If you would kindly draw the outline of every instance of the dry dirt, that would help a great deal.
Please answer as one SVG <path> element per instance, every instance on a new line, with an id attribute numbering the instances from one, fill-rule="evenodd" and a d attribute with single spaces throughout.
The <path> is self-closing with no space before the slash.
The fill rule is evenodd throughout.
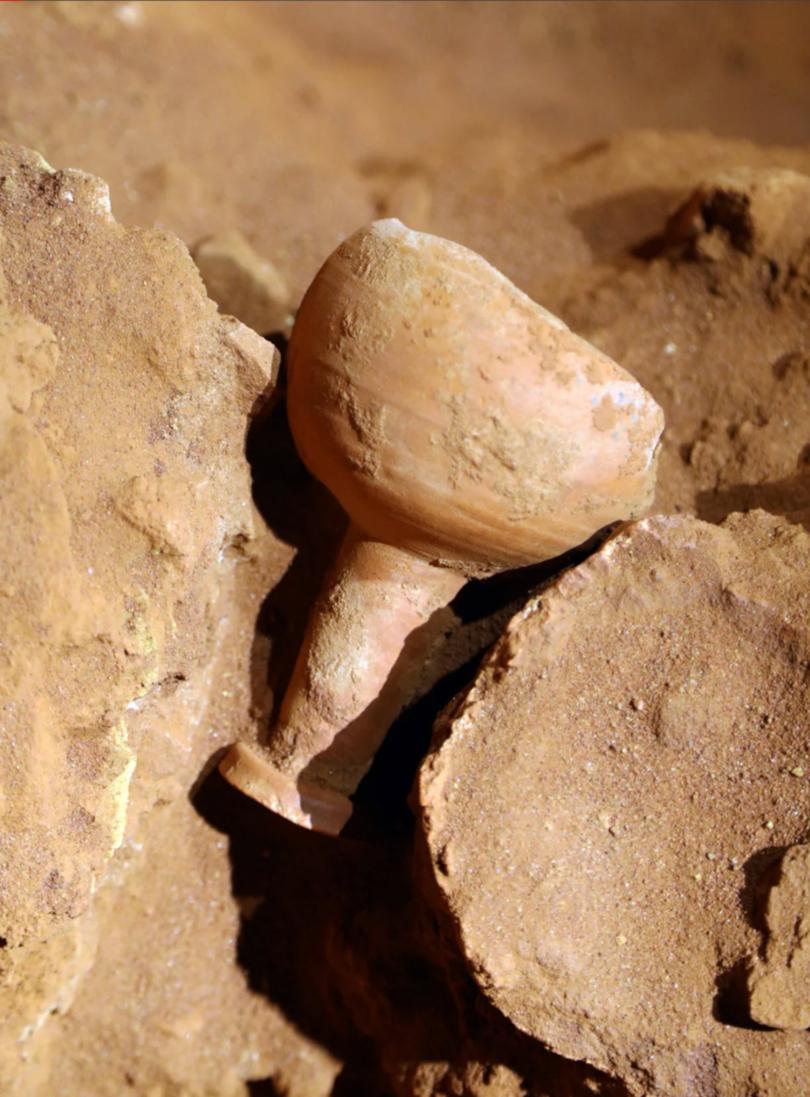
<path id="1" fill-rule="evenodd" d="M 753 1031 L 744 972 L 763 944 L 764 896 L 783 851 L 804 841 L 810 820 L 810 768 L 806 726 L 810 539 L 801 527 L 757 510 L 716 527 L 690 517 L 658 516 L 629 525 L 580 566 L 568 571 L 515 616 L 486 660 L 471 690 L 437 729 L 437 746 L 421 771 L 421 819 L 443 903 L 476 980 L 489 999 L 521 1029 L 572 1060 L 584 1060 L 623 1079 L 633 1095 L 793 1093 L 810 1073 L 810 1042 L 802 1031 Z M 769 975 L 762 973 L 753 1020 L 768 1014 L 766 978 L 794 977 L 797 1004 L 806 996 L 797 956 L 779 954 L 808 931 L 792 926 L 807 916 L 800 886 L 807 864 L 794 858 L 795 898 L 770 907 Z M 779 1017 L 777 1030 L 807 1028 Z"/>
<path id="2" fill-rule="evenodd" d="M 791 927 L 806 917 L 807 761 L 769 782 L 762 752 L 806 747 L 806 630 L 774 620 L 799 615 L 809 596 L 804 531 L 810 519 L 810 6 L 802 3 L 161 3 L 28 0 L 0 5 L 0 163 L 0 503 L 4 518 L 0 810 L 0 1091 L 27 1097 L 334 1096 L 621 1097 L 629 1092 L 725 1097 L 800 1097 L 805 1086 L 807 991 L 786 972 L 807 962 Z M 525 668 L 475 677 L 480 654 L 560 564 L 471 584 L 459 595 L 442 657 L 426 671 L 424 695 L 399 718 L 360 792 L 348 842 L 302 833 L 228 790 L 211 768 L 226 743 L 263 734 L 292 667 L 308 608 L 344 525 L 338 507 L 300 465 L 288 433 L 269 334 L 283 350 L 291 316 L 323 258 L 349 233 L 380 214 L 468 244 L 643 381 L 667 414 L 656 510 L 680 517 L 612 542 L 613 583 L 630 591 L 619 607 L 599 585 L 573 596 L 609 550 L 586 546 L 544 598 L 586 618 L 558 658 L 577 662 L 549 713 L 526 675 L 546 657 L 540 640 L 527 640 Z M 537 726 L 567 728 L 572 758 L 603 738 L 630 684 L 657 699 L 618 714 L 621 743 L 641 735 L 635 810 L 666 788 L 654 838 L 667 848 L 660 889 L 644 880 L 645 916 L 625 930 L 609 900 L 642 854 L 633 836 L 597 894 L 581 889 L 582 860 L 542 902 L 571 900 L 582 923 L 551 917 L 543 948 L 559 942 L 568 966 L 558 997 L 547 993 L 520 951 L 524 928 L 541 924 L 531 865 L 553 847 L 571 858 L 582 831 L 549 832 L 510 799 L 505 774 L 534 794 L 551 778 L 537 763 Z M 473 773 L 480 814 L 452 822 L 466 844 L 462 909 L 448 898 L 440 848 L 417 835 L 406 798 L 439 710 L 472 685 L 507 713 L 495 726 L 467 712 L 467 738 L 451 735 L 432 759 L 453 759 L 442 780 Z M 758 775 L 748 799 L 731 781 L 713 798 L 707 782 L 665 767 L 686 732 L 724 756 L 744 740 L 740 773 Z M 734 870 L 705 859 L 680 889 L 671 878 L 674 838 L 666 827 L 691 792 L 690 820 L 703 805 L 712 849 L 738 859 Z M 618 778 L 591 785 L 561 779 L 572 811 L 611 812 L 629 787 Z M 692 657 L 703 669 L 693 702 L 661 685 L 668 659 L 683 669 Z M 756 623 L 749 630 L 720 588 L 733 561 Z M 663 953 L 671 937 L 685 966 L 684 992 L 665 994 Z M 518 888 L 510 890 L 497 847 L 519 826 Z M 734 881 L 763 848 L 774 854 L 747 890 Z M 728 646 L 742 635 L 747 654 L 733 682 Z M 665 561 L 666 585 L 651 582 L 645 552 Z M 747 825 L 773 799 L 773 833 Z M 617 665 L 598 691 L 595 668 L 607 654 Z M 731 513 L 755 508 L 769 513 L 715 527 Z M 713 741 L 718 704 L 734 730 Z M 706 841 L 692 829 L 683 848 L 696 859 Z M 259 332 L 217 313 L 208 294 Z M 537 614 L 510 626 L 531 633 Z"/>

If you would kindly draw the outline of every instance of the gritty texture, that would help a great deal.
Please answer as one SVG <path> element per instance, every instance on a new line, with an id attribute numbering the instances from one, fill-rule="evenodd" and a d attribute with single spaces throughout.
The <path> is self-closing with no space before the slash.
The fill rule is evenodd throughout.
<path id="1" fill-rule="evenodd" d="M 689 510 L 716 522 L 732 511 L 759 506 L 787 515 L 810 507 L 806 425 L 810 414 L 806 312 L 810 289 L 810 176 L 796 171 L 765 167 L 730 170 L 710 176 L 636 250 L 647 258 L 611 271 L 593 272 L 560 307 L 563 315 L 637 375 L 663 405 L 668 423 L 661 455 L 656 507 L 663 510 Z M 642 328 L 627 306 L 633 298 L 651 321 Z"/>
<path id="2" fill-rule="evenodd" d="M 235 321 L 218 316 L 183 245 L 165 232 L 124 229 L 112 219 L 106 187 L 83 172 L 54 171 L 38 155 L 3 144 L 0 148 L 0 361 L 2 388 L 0 472 L 3 515 L 2 736 L 6 761 L 2 777 L 0 996 L 4 1018 L 0 1072 L 4 1093 L 47 1091 L 52 1049 L 59 1044 L 59 1017 L 91 991 L 85 978 L 116 938 L 105 927 L 141 838 L 135 839 L 142 813 L 182 792 L 217 742 L 193 733 L 208 707 L 207 681 L 229 621 L 224 607 L 255 532 L 249 471 L 242 452 L 250 408 L 272 388 L 275 365 L 273 348 Z M 256 1003 L 257 1061 L 235 1058 L 231 1090 L 238 1089 L 277 1034 L 276 1016 L 264 1003 Z M 227 947 L 227 908 L 201 925 Z M 190 1067 L 174 1062 L 179 1078 Z"/>
<path id="3" fill-rule="evenodd" d="M 749 978 L 750 1013 L 753 1020 L 770 1027 L 801 1030 L 810 1028 L 810 846 L 805 844 L 787 848 L 778 865 L 778 873 L 768 897 L 765 912 L 767 939 L 763 957 L 755 958 Z M 795 766 L 792 775 L 799 776 Z"/>
<path id="4" fill-rule="evenodd" d="M 284 332 L 288 334 L 292 323 L 290 295 L 284 280 L 273 264 L 259 255 L 239 231 L 231 230 L 205 239 L 195 246 L 193 254 L 209 295 L 222 312 L 234 316 L 254 331 L 265 334 Z"/>
<path id="5" fill-rule="evenodd" d="M 78 166 L 107 180 L 117 221 L 175 232 L 188 245 L 235 230 L 284 278 L 293 312 L 316 269 L 345 236 L 374 217 L 392 217 L 471 247 L 638 377 L 667 412 L 657 506 L 716 520 L 754 505 L 802 517 L 806 502 L 807 305 L 771 247 L 785 201 L 784 243 L 797 255 L 809 232 L 799 184 L 784 185 L 783 172 L 810 175 L 807 48 L 810 5 L 781 3 L 681 3 L 258 3 L 28 0 L 0 5 L 0 137 L 37 149 L 56 167 Z M 177 627 L 177 658 L 161 655 L 162 667 L 185 667 L 186 682 L 164 683 L 126 725 L 136 755 L 124 836 L 84 914 L 25 913 L 22 946 L 0 948 L 4 985 L 0 1089 L 37 1097 L 132 1093 L 137 1097 L 219 1097 L 220 1092 L 337 1095 L 513 1093 L 535 1097 L 627 1097 L 622 1084 L 549 1054 L 485 1001 L 452 934 L 435 935 L 429 874 L 413 877 L 410 858 L 303 842 L 207 776 L 210 756 L 235 738 L 261 739 L 277 710 L 322 574 L 343 533 L 340 513 L 298 461 L 279 406 L 255 405 L 267 379 L 248 332 L 235 328 L 242 406 L 258 413 L 247 444 L 254 470 L 253 538 L 225 551 L 239 566 L 189 575 L 183 568 L 215 508 L 216 491 L 149 490 L 149 459 L 119 463 L 122 439 L 143 457 L 152 452 L 138 400 L 78 453 L 70 472 L 21 446 L 4 458 L 5 543 L 2 590 L 27 585 L 0 627 L 38 651 L 23 679 L 27 691 L 41 674 L 59 715 L 63 691 L 80 693 L 74 663 L 41 659 L 54 637 L 32 636 L 33 575 L 61 584 L 67 567 L 61 545 L 82 523 L 58 501 L 78 476 L 100 523 L 94 554 L 157 539 L 178 599 L 200 608 L 221 594 L 216 655 L 209 659 L 200 629 Z M 405 796 L 435 714 L 475 674 L 475 658 L 552 566 L 470 585 L 457 601 L 448 647 L 424 673 L 429 692 L 397 721 L 359 800 L 357 831 L 387 842 L 410 834 Z M 36 311 L 0 298 L 0 372 L 20 432 L 64 364 L 62 430 L 94 418 L 109 396 L 109 363 L 72 365 L 55 320 L 80 332 L 89 323 L 81 276 L 96 278 L 96 263 L 76 263 L 77 279 L 56 284 L 41 253 L 37 268 L 48 287 Z M 43 762 L 44 721 L 33 769 L 27 732 L 0 778 L 23 774 L 46 826 L 65 801 L 98 809 L 99 825 L 79 844 L 75 822 L 59 830 L 77 881 L 90 879 L 120 827 L 125 768 L 116 735 L 104 732 L 106 770 L 90 739 L 74 741 L 71 768 Z M 217 420 L 216 444 L 232 456 L 221 513 L 249 495 L 243 449 L 246 418 L 230 419 L 216 401 L 184 418 L 178 438 L 215 468 L 207 413 Z M 158 260 L 147 271 L 164 270 L 137 324 L 147 333 L 170 330 L 194 271 Z M 799 1097 L 807 1080 L 788 1076 L 791 1057 L 754 1034 L 761 1057 L 740 1092 Z M 103 296 L 91 321 L 90 347 L 112 347 L 143 377 L 141 353 L 120 346 Z M 31 816 L 18 786 L 3 831 L 7 846 L 29 832 Z M 134 593 L 127 576 L 111 572 L 101 588 L 106 611 Z M 753 198 L 751 172 L 773 174 L 779 196 L 768 208 Z M 136 590 L 129 645 L 149 645 Z M 763 912 L 744 963 L 768 954 Z M 32 918 L 67 931 L 35 943 L 25 929 Z M 751 1024 L 742 970 L 739 988 L 738 1024 Z M 99 606 L 80 586 L 77 623 Z M 683 207 L 698 231 L 690 240 L 673 214 Z M 103 393 L 84 399 L 97 367 L 106 379 Z M 375 434 L 380 416 L 357 416 L 357 429 Z M 514 722 L 530 711 L 529 691 L 515 699 Z M 159 415 L 149 438 L 169 430 L 172 409 Z M 111 477 L 121 494 L 92 503 Z M 164 586 L 153 620 L 169 620 Z M 20 904 L 34 869 L 8 901 Z M 97 565 L 80 552 L 75 568 Z"/>
<path id="6" fill-rule="evenodd" d="M 118 1097 L 128 1087 L 138 1093 L 202 1093 L 226 1097 L 244 1094 L 245 1079 L 271 1076 L 294 1092 L 326 1097 L 340 1068 L 332 1055 L 299 1035 L 261 996 L 248 990 L 235 959 L 241 912 L 231 896 L 227 839 L 208 827 L 185 799 L 179 798 L 173 803 L 158 803 L 138 835 L 142 849 L 129 851 L 115 883 L 100 895 L 93 915 L 97 942 L 92 968 L 82 981 L 61 1028 L 60 1038 L 71 1051 L 66 1060 L 53 1059 L 43 1081 L 43 1092 L 80 1092 L 97 1063 L 99 1041 L 111 1066 L 96 1076 L 92 1097 Z M 168 839 L 174 847 L 174 881 L 170 885 L 149 867 Z M 119 1002 L 114 1017 L 99 1026 L 96 1006 L 114 984 Z M 132 1031 L 144 1032 L 135 1055 L 129 1043 Z M 115 1069 L 114 1063 L 126 1063 L 126 1070 Z"/>
<path id="7" fill-rule="evenodd" d="M 581 1059 L 622 1078 L 632 1094 L 788 1094 L 810 1067 L 810 1048 L 804 1035 L 746 1031 L 745 989 L 738 975 L 760 940 L 752 896 L 782 849 L 805 836 L 810 818 L 806 729 L 810 537 L 799 527 L 760 512 L 714 527 L 692 519 L 650 518 L 619 533 L 585 563 L 565 573 L 513 619 L 467 695 L 450 711 L 420 778 L 420 812 L 438 889 L 476 980 L 493 1003 L 523 1030 L 567 1057 Z M 785 933 L 779 902 L 797 901 L 786 885 L 768 907 L 775 933 Z"/>

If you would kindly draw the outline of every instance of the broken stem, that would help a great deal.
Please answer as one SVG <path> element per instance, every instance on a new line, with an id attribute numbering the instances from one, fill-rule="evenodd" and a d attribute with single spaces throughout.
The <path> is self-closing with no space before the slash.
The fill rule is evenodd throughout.
<path id="1" fill-rule="evenodd" d="M 276 724 L 265 751 L 260 753 L 240 743 L 227 754 L 220 768 L 229 781 L 260 802 L 297 823 L 330 833 L 338 833 L 352 812 L 350 796 L 366 772 L 388 728 L 407 699 L 442 626 L 430 618 L 449 603 L 466 580 L 462 573 L 436 566 L 411 553 L 383 543 L 366 539 L 354 526 L 349 528 L 323 595 L 314 609 Z"/>

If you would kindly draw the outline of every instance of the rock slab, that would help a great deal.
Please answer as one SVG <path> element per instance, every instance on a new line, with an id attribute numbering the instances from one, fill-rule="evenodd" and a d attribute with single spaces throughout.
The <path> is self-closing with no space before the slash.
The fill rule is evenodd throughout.
<path id="1" fill-rule="evenodd" d="M 421 775 L 418 800 L 441 911 L 449 918 L 473 976 L 490 1000 L 520 1029 L 566 1057 L 584 1060 L 622 1080 L 632 1094 L 708 1093 L 731 1097 L 757 1093 L 786 1097 L 810 1070 L 810 1049 L 799 1033 L 746 1031 L 746 992 L 736 976 L 761 943 L 752 893 L 783 848 L 801 841 L 810 821 L 810 769 L 806 731 L 810 537 L 799 527 L 758 511 L 715 527 L 690 518 L 653 517 L 623 529 L 582 565 L 565 573 L 513 619 L 470 690 L 447 716 Z M 783 932 L 779 902 L 772 899 L 770 921 Z M 792 910 L 796 885 L 777 893 Z"/>

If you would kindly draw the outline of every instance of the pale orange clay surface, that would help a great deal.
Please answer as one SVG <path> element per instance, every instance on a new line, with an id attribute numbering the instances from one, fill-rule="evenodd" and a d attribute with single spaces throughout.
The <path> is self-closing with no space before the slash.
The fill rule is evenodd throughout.
<path id="1" fill-rule="evenodd" d="M 643 513 L 654 491 L 656 451 L 664 420 L 660 408 L 630 375 L 531 300 L 477 254 L 448 240 L 416 232 L 389 218 L 357 232 L 327 260 L 306 295 L 297 318 L 290 347 L 288 413 L 295 440 L 306 465 L 336 496 L 353 521 L 328 589 L 312 620 L 265 759 L 241 745 L 224 759 L 221 772 L 236 785 L 297 823 L 337 833 L 351 811 L 348 795 L 357 787 L 401 702 L 409 665 L 420 667 L 432 642 L 430 617 L 453 597 L 469 574 L 482 575 L 555 557 L 611 522 Z"/>

